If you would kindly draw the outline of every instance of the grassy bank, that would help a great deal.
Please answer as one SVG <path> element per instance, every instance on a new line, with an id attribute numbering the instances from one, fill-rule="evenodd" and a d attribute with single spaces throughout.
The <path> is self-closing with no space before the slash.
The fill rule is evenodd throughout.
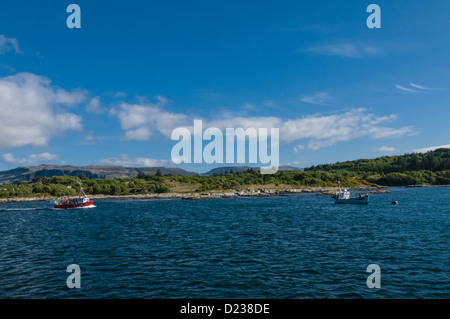
<path id="1" fill-rule="evenodd" d="M 30 197 L 37 198 L 52 198 L 62 196 L 76 196 L 79 191 L 79 186 L 81 182 L 84 189 L 91 197 L 97 195 L 120 196 L 129 196 L 151 194 L 175 194 L 234 191 L 250 191 L 260 189 L 286 189 L 325 188 L 337 188 L 336 182 L 340 179 L 344 187 L 370 187 L 376 185 L 367 181 L 356 178 L 348 174 L 337 174 L 325 172 L 281 171 L 272 175 L 262 175 L 259 171 L 249 170 L 245 172 L 230 172 L 218 175 L 209 176 L 151 175 L 140 174 L 135 178 L 97 179 L 88 179 L 82 176 L 76 177 L 69 176 L 39 177 L 30 182 L 23 181 L 17 184 L 0 185 L 0 198 L 13 198 L 17 197 L 26 198 Z"/>
<path id="2" fill-rule="evenodd" d="M 222 194 L 241 194 L 237 196 L 259 196 L 283 193 L 306 192 L 334 192 L 340 179 L 342 187 L 353 189 L 364 189 L 368 190 L 391 186 L 419 186 L 446 185 L 450 184 L 450 171 L 437 172 L 425 171 L 414 171 L 402 173 L 395 173 L 381 174 L 367 173 L 362 174 L 346 171 L 333 172 L 319 171 L 280 171 L 272 175 L 263 175 L 258 171 L 251 169 L 245 172 L 228 172 L 223 174 L 210 176 L 150 175 L 140 174 L 135 178 L 97 179 L 88 179 L 83 176 L 76 177 L 70 176 L 39 177 L 30 182 L 21 182 L 17 184 L 0 185 L 0 202 L 19 200 L 47 200 L 62 196 L 77 196 L 81 182 L 85 191 L 91 198 L 172 198 L 190 197 L 205 194 L 217 197 L 230 196 Z"/>

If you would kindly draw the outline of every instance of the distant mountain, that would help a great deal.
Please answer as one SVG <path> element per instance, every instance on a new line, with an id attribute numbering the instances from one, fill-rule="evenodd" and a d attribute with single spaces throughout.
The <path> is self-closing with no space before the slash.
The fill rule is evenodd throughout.
<path id="1" fill-rule="evenodd" d="M 51 165 L 38 165 L 40 166 L 21 167 L 5 171 L 0 171 L 0 184 L 15 183 L 22 181 L 30 181 L 36 177 L 47 177 L 68 175 L 69 176 L 77 176 L 81 174 L 91 179 L 94 178 L 106 179 L 117 178 L 136 177 L 139 172 L 141 172 L 147 175 L 155 174 L 159 168 L 163 175 L 171 174 L 176 175 L 191 176 L 196 174 L 196 173 L 177 168 L 153 167 L 133 167 L 111 166 L 92 165 L 88 166 Z"/>
<path id="2" fill-rule="evenodd" d="M 281 166 L 280 165 L 279 170 L 284 171 L 292 171 L 299 170 L 303 171 L 305 169 L 303 168 L 288 166 Z"/>
<path id="3" fill-rule="evenodd" d="M 251 168 L 255 170 L 260 170 L 260 168 L 259 167 L 239 166 L 229 166 L 227 167 L 220 167 L 212 169 L 211 170 L 207 172 L 202 174 L 203 175 L 212 175 L 216 174 L 219 175 L 228 172 L 232 171 L 233 172 L 242 172 L 246 171 Z M 283 171 L 304 170 L 301 168 L 293 167 L 289 166 L 280 166 L 278 170 Z"/>

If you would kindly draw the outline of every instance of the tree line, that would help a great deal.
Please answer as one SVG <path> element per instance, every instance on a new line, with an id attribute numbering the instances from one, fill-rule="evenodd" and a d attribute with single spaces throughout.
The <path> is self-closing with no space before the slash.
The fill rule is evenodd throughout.
<path id="1" fill-rule="evenodd" d="M 450 149 L 443 148 L 423 153 L 413 153 L 400 156 L 386 156 L 373 159 L 363 159 L 352 161 L 340 162 L 332 164 L 324 164 L 310 167 L 305 169 L 305 171 L 338 171 L 342 170 L 355 172 L 384 174 L 391 173 L 404 173 L 410 171 L 420 171 L 422 170 L 436 172 L 450 170 Z"/>
<path id="2" fill-rule="evenodd" d="M 36 177 L 31 182 L 23 181 L 17 184 L 0 185 L 0 198 L 11 197 L 52 196 L 78 196 L 80 181 L 88 194 L 97 195 L 101 194 L 106 195 L 157 194 L 172 192 L 174 187 L 182 185 L 189 186 L 196 192 L 218 191 L 225 190 L 243 190 L 250 186 L 258 185 L 262 187 L 269 185 L 297 188 L 306 187 L 337 187 L 337 182 L 341 181 L 342 187 L 380 186 L 401 186 L 429 184 L 434 185 L 450 185 L 450 149 L 441 149 L 423 154 L 407 154 L 403 156 L 382 157 L 375 159 L 365 159 L 340 163 L 314 166 L 304 170 L 282 171 L 268 175 L 251 168 L 246 171 L 238 172 L 229 171 L 224 173 L 204 176 L 198 174 L 192 176 L 170 175 L 163 175 L 159 169 L 154 175 L 149 175 L 139 172 L 135 178 L 89 179 L 81 174 L 77 177 L 70 176 Z"/>

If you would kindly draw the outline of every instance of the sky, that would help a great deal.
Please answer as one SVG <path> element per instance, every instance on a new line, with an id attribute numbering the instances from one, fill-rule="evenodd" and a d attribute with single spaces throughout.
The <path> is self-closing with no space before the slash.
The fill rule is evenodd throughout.
<path id="1" fill-rule="evenodd" d="M 450 92 L 450 2 L 445 0 L 345 1 L 165 1 L 43 0 L 2 2 L 0 12 L 0 170 L 39 164 L 152 166 L 178 167 L 203 173 L 221 164 L 175 164 L 171 162 L 171 150 L 178 141 L 171 140 L 171 132 L 178 127 L 191 127 L 195 119 L 201 119 L 207 127 L 279 127 L 280 164 L 301 167 L 334 162 L 423 151 L 450 144 L 450 135 L 448 127 Z M 66 8 L 73 2 L 81 7 L 81 28 L 68 29 Z M 366 24 L 368 4 L 377 3 L 381 10 L 381 28 L 369 29 Z"/>

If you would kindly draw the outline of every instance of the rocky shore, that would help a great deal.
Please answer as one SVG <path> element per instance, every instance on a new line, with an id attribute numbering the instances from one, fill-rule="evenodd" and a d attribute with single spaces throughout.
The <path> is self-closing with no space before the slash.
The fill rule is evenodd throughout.
<path id="1" fill-rule="evenodd" d="M 265 188 L 241 190 L 232 190 L 220 192 L 187 193 L 174 193 L 152 194 L 113 195 L 92 195 L 88 197 L 93 200 L 120 199 L 177 199 L 190 200 L 213 199 L 235 198 L 242 197 L 260 197 L 283 196 L 292 196 L 296 194 L 302 194 L 307 193 L 318 196 L 330 196 L 336 192 L 336 188 L 328 188 L 308 187 L 306 188 L 284 189 L 271 189 Z M 13 197 L 11 198 L 4 198 L 0 199 L 0 203 L 28 202 L 49 201 L 55 197 Z M 350 191 L 363 191 L 372 194 L 378 194 L 389 193 L 389 189 L 378 187 L 370 187 L 366 188 L 355 188 Z"/>

